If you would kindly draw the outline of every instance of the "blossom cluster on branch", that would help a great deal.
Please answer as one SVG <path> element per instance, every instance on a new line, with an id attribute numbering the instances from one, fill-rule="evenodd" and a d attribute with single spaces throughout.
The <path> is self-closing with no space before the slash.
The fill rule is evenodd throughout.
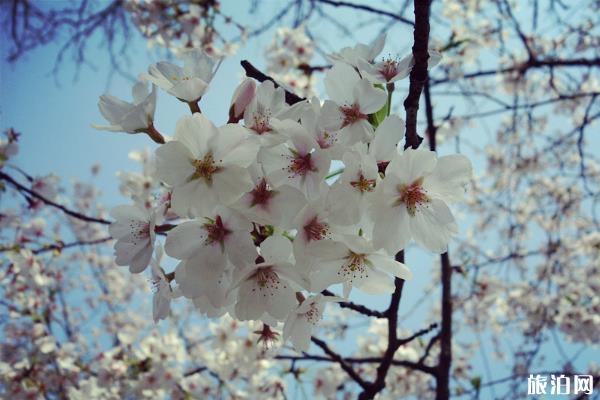
<path id="1" fill-rule="evenodd" d="M 235 91 L 229 112 L 229 123 L 219 127 L 200 111 L 200 102 L 221 62 L 200 50 L 190 50 L 183 55 L 184 67 L 161 61 L 140 77 L 188 104 L 193 115 L 180 118 L 172 138 L 166 138 L 153 128 L 155 90 L 137 93 L 140 82 L 134 88 L 135 105 L 107 96 L 101 97 L 100 108 L 113 127 L 131 133 L 144 132 L 161 145 L 155 150 L 155 177 L 166 193 L 148 207 L 147 196 L 143 202 L 112 209 L 111 235 L 115 240 L 116 263 L 128 266 L 132 273 L 142 273 L 150 264 L 157 289 L 155 296 L 155 320 L 167 317 L 171 298 L 185 296 L 202 312 L 214 317 L 228 314 L 235 319 L 259 321 L 272 328 L 282 326 L 283 340 L 290 339 L 298 351 L 308 351 L 312 329 L 322 319 L 325 303 L 345 301 L 354 287 L 368 294 L 392 293 L 395 289 L 393 278 L 411 279 L 411 270 L 393 257 L 412 240 L 434 253 L 443 253 L 458 229 L 449 205 L 460 201 L 472 173 L 470 161 L 462 155 L 438 157 L 433 151 L 401 147 L 405 122 L 390 112 L 396 77 L 406 77 L 414 64 L 411 56 L 407 60 L 375 62 L 386 37 L 380 37 L 372 46 L 361 44 L 330 56 L 334 63 L 324 76 L 328 99 L 323 102 L 316 97 L 287 105 L 284 89 L 269 80 L 257 84 L 248 78 Z M 163 252 L 180 262 L 169 274 L 163 269 L 156 248 L 156 233 L 167 233 Z M 342 297 L 319 294 L 334 284 L 343 284 Z M 332 162 L 342 168 L 330 174 Z M 380 75 L 387 79 L 385 90 L 380 83 Z M 434 52 L 433 65 L 440 60 Z"/>

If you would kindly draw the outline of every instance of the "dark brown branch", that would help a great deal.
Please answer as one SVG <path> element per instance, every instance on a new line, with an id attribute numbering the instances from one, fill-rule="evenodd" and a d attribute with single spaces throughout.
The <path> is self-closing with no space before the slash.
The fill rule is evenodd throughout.
<path id="1" fill-rule="evenodd" d="M 70 216 L 84 221 L 103 224 L 107 225 L 111 223 L 110 221 L 101 218 L 91 217 L 78 212 L 72 210 L 62 205 L 48 199 L 34 191 L 26 187 L 15 180 L 10 176 L 0 171 L 0 179 L 5 180 L 17 189 L 18 191 L 23 192 L 43 202 L 48 205 L 58 209 L 64 213 Z"/>
<path id="2" fill-rule="evenodd" d="M 331 350 L 325 342 L 315 337 L 311 337 L 312 342 L 321 348 L 333 361 L 338 363 L 343 370 L 356 382 L 363 388 L 367 388 L 367 384 L 345 359 L 342 356 Z"/>
<path id="3" fill-rule="evenodd" d="M 441 343 L 441 349 L 437 369 L 436 400 L 449 399 L 450 393 L 449 389 L 450 383 L 450 370 L 452 359 L 452 314 L 451 281 L 452 267 L 447 251 L 440 256 L 442 293 L 441 302 L 441 315 L 442 323 L 441 330 L 438 336 Z M 430 151 L 436 151 L 436 134 L 437 128 L 434 122 L 433 107 L 428 82 L 426 82 L 424 87 L 425 97 L 425 107 L 427 123 L 427 132 Z M 428 345 L 424 355 L 419 361 L 424 361 L 432 347 L 434 342 L 435 337 Z"/>
<path id="4" fill-rule="evenodd" d="M 273 78 L 265 74 L 252 65 L 249 61 L 245 60 L 241 60 L 241 65 L 244 69 L 246 73 L 246 76 L 255 79 L 260 82 L 269 81 L 273 82 L 276 88 L 280 86 Z M 302 101 L 306 99 L 284 89 L 285 91 L 285 100 L 287 104 L 292 105 Z"/>
<path id="5" fill-rule="evenodd" d="M 65 244 L 61 242 L 55 244 L 47 245 L 37 249 L 31 251 L 34 254 L 40 254 L 45 252 L 57 250 L 57 251 L 61 251 L 69 248 L 83 246 L 96 245 L 101 244 L 113 239 L 112 237 L 103 237 L 103 238 L 87 241 L 78 241 L 70 243 Z"/>
<path id="6" fill-rule="evenodd" d="M 518 72 L 521 74 L 525 74 L 529 69 L 545 67 L 600 67 L 600 58 L 596 58 L 590 59 L 586 58 L 570 59 L 565 59 L 550 58 L 546 59 L 533 59 L 507 68 L 484 70 L 469 73 L 456 77 L 448 77 L 440 79 L 431 79 L 431 86 L 447 83 L 451 83 L 457 80 L 470 79 L 489 76 L 500 75 L 514 72 Z"/>
<path id="7" fill-rule="evenodd" d="M 415 63 L 410 74 L 410 80 L 409 93 L 404 102 L 404 106 L 406 113 L 406 128 L 405 137 L 406 139 L 405 148 L 411 147 L 415 149 L 421 144 L 422 139 L 417 133 L 417 115 L 419 107 L 419 102 L 424 83 L 428 78 L 428 73 L 427 68 L 429 55 L 428 49 L 430 26 L 429 21 L 430 5 L 428 0 L 414 0 L 415 14 L 414 43 L 412 49 L 413 57 Z"/>
<path id="8" fill-rule="evenodd" d="M 338 304 L 341 308 L 345 308 L 350 309 L 364 315 L 377 318 L 386 318 L 386 313 L 374 310 L 362 305 L 351 302 L 340 302 L 336 304 Z M 320 293 L 326 296 L 335 296 L 335 294 L 329 290 L 325 290 Z"/>
<path id="9" fill-rule="evenodd" d="M 436 390 L 436 400 L 449 399 L 450 372 L 452 357 L 452 315 L 453 311 L 451 293 L 451 279 L 452 269 L 447 252 L 441 255 L 441 268 L 442 292 L 441 307 L 442 323 L 440 335 L 440 339 L 441 349 L 439 357 L 438 372 Z"/>
<path id="10" fill-rule="evenodd" d="M 365 5 L 352 3 L 343 1 L 323 0 L 316 0 L 317 2 L 337 7 L 346 7 L 369 12 L 374 14 L 386 16 L 403 23 L 413 26 L 414 24 L 413 22 L 405 18 L 401 15 L 396 14 L 388 11 L 378 9 Z"/>
<path id="11" fill-rule="evenodd" d="M 274 358 L 279 360 L 302 361 L 329 362 L 337 364 L 337 361 L 328 357 L 309 354 L 305 354 L 301 356 L 281 355 L 274 356 Z M 436 368 L 419 363 L 403 360 L 392 360 L 391 364 L 395 366 L 400 366 L 411 369 L 416 370 L 435 376 L 436 374 Z M 381 363 L 382 359 L 381 357 L 350 358 L 344 358 L 343 360 L 349 364 L 372 364 Z"/>

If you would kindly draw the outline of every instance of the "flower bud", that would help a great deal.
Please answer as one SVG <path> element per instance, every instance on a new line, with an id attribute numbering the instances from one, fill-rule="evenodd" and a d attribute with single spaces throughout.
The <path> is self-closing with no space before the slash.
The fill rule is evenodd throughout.
<path id="1" fill-rule="evenodd" d="M 238 121 L 242 119 L 246 108 L 255 96 L 256 89 L 256 85 L 254 81 L 250 78 L 245 78 L 236 89 L 232 98 L 231 106 L 229 112 L 229 121 L 227 122 L 234 123 L 240 122 Z"/>

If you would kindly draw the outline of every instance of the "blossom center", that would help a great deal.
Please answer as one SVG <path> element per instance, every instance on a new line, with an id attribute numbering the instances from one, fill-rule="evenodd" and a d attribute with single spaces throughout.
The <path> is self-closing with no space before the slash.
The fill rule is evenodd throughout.
<path id="1" fill-rule="evenodd" d="M 353 253 L 355 252 L 349 250 L 349 254 L 346 258 L 346 262 L 338 272 L 338 274 L 351 281 L 357 278 L 366 278 L 368 275 L 366 254 Z"/>
<path id="2" fill-rule="evenodd" d="M 340 111 L 342 112 L 343 116 L 343 120 L 342 127 L 344 127 L 353 124 L 358 121 L 362 119 L 367 120 L 368 116 L 360 111 L 360 106 L 356 103 L 352 104 L 354 105 L 340 107 Z"/>
<path id="3" fill-rule="evenodd" d="M 270 111 L 260 104 L 258 104 L 256 112 L 252 114 L 252 124 L 250 128 L 251 129 L 258 134 L 261 135 L 264 133 L 271 131 L 270 118 Z"/>
<path id="4" fill-rule="evenodd" d="M 312 303 L 309 309 L 304 315 L 307 321 L 313 325 L 317 325 L 322 318 L 322 314 L 321 313 L 318 309 L 315 303 Z"/>
<path id="5" fill-rule="evenodd" d="M 208 222 L 202 225 L 207 234 L 207 237 L 204 244 L 211 245 L 217 243 L 224 249 L 224 243 L 227 236 L 232 233 L 224 224 L 222 220 L 221 216 L 217 215 L 214 222 Z"/>
<path id="6" fill-rule="evenodd" d="M 405 204 L 409 215 L 414 217 L 417 209 L 417 206 L 429 202 L 430 198 L 427 196 L 427 192 L 423 189 L 423 178 L 421 177 L 408 185 L 404 184 L 399 185 L 397 189 L 399 195 L 394 205 Z"/>
<path id="7" fill-rule="evenodd" d="M 212 184 L 212 180 L 213 174 L 219 172 L 222 168 L 217 165 L 211 152 L 210 152 L 202 159 L 193 160 L 192 164 L 195 168 L 194 174 L 192 175 L 192 179 L 204 179 L 207 184 Z"/>
<path id="8" fill-rule="evenodd" d="M 325 238 L 329 232 L 329 226 L 326 222 L 319 221 L 317 216 L 314 216 L 303 228 L 304 232 L 306 236 L 307 241 L 316 241 L 321 240 Z"/>
<path id="9" fill-rule="evenodd" d="M 131 234 L 134 239 L 134 244 L 138 244 L 138 241 L 142 241 L 147 240 L 150 236 L 150 226 L 149 222 L 145 221 L 134 220 L 130 220 L 129 226 Z"/>
<path id="10" fill-rule="evenodd" d="M 360 173 L 358 179 L 358 180 L 350 182 L 351 186 L 355 188 L 361 192 L 361 193 L 368 192 L 372 192 L 374 189 L 376 181 L 375 179 L 366 179 L 362 173 Z"/>
<path id="11" fill-rule="evenodd" d="M 311 153 L 302 154 L 291 149 L 292 155 L 290 163 L 287 168 L 288 172 L 289 172 L 294 176 L 306 176 L 310 172 L 314 172 L 318 170 L 314 165 L 311 155 Z"/>
<path id="12" fill-rule="evenodd" d="M 316 139 L 321 149 L 325 149 L 329 148 L 333 146 L 335 141 L 337 140 L 335 135 L 333 135 L 326 131 L 324 131 L 318 135 Z"/>
<path id="13" fill-rule="evenodd" d="M 264 267 L 258 268 L 252 277 L 258 286 L 258 290 L 262 293 L 263 297 L 267 297 L 267 292 L 263 291 L 270 291 L 270 296 L 273 296 L 273 290 L 277 290 L 281 287 L 286 288 L 287 286 L 281 282 L 277 273 L 273 271 L 272 267 L 268 266 L 269 267 Z M 253 289 L 254 292 L 257 289 Z"/>
<path id="14" fill-rule="evenodd" d="M 258 184 L 250 193 L 252 197 L 251 207 L 258 205 L 263 208 L 267 207 L 270 201 L 278 192 L 271 190 L 265 178 L 263 178 Z"/>
<path id="15" fill-rule="evenodd" d="M 389 82 L 390 81 L 397 75 L 399 71 L 398 68 L 398 62 L 395 60 L 388 59 L 383 62 L 380 66 L 378 71 L 385 80 Z"/>

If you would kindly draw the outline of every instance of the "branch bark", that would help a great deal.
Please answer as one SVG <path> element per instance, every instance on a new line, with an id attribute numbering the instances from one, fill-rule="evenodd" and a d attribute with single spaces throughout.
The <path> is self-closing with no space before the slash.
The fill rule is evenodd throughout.
<path id="1" fill-rule="evenodd" d="M 265 74 L 252 65 L 249 61 L 245 60 L 241 60 L 241 65 L 244 69 L 246 73 L 246 76 L 255 79 L 260 82 L 269 81 L 273 82 L 276 88 L 280 86 L 273 78 Z M 292 105 L 302 101 L 306 99 L 284 89 L 285 91 L 285 100 L 287 104 Z"/>

